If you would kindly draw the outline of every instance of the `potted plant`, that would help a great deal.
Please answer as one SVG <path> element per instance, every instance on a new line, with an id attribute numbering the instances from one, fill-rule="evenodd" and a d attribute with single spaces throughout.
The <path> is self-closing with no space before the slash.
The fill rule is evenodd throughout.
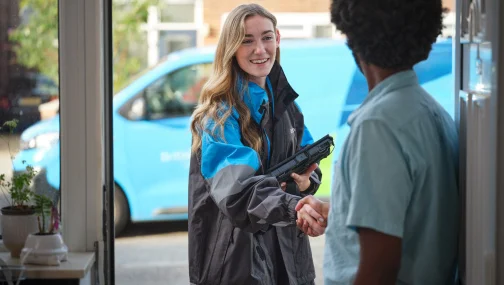
<path id="1" fill-rule="evenodd" d="M 26 240 L 25 245 L 21 253 L 21 259 L 22 263 L 27 263 L 43 265 L 58 265 L 67 258 L 68 250 L 59 232 L 60 226 L 60 218 L 57 208 L 53 203 L 50 198 L 44 195 L 35 194 L 35 204 L 38 226 L 38 233 L 29 234 Z"/>
<path id="2" fill-rule="evenodd" d="M 2 237 L 4 245 L 10 252 L 12 257 L 19 257 L 26 238 L 29 234 L 37 231 L 37 219 L 35 213 L 35 208 L 32 202 L 33 193 L 30 187 L 32 180 L 37 173 L 32 166 L 27 165 L 24 173 L 14 173 L 10 178 L 4 173 L 0 175 L 0 186 L 4 195 L 5 200 L 9 201 L 9 205 L 1 209 L 2 216 L 1 223 Z M 8 131 L 11 135 L 17 126 L 18 120 L 12 120 L 6 122 L 0 127 L 0 131 Z M 11 154 L 10 144 L 7 140 L 9 154 Z"/>

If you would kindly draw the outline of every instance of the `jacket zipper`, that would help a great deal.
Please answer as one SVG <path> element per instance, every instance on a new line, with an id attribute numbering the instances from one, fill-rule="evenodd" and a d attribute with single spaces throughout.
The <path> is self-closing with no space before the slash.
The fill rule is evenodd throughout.
<path id="1" fill-rule="evenodd" d="M 230 242 L 232 244 L 234 244 L 234 233 L 235 227 L 233 226 L 232 228 Z"/>
<path id="2" fill-rule="evenodd" d="M 267 152 L 266 169 L 269 169 L 270 165 L 270 155 L 271 149 L 270 151 L 271 145 L 269 144 L 271 144 L 268 136 L 264 128 L 262 128 L 264 136 L 265 140 L 266 139 L 265 143 L 266 143 Z"/>
<path id="3" fill-rule="evenodd" d="M 264 127 L 264 121 L 266 114 L 268 111 L 271 115 L 271 110 L 267 110 L 272 108 L 271 107 L 267 109 L 266 105 L 267 103 L 264 99 L 261 104 L 260 111 L 263 110 L 261 119 L 258 124 L 260 129 L 262 130 L 263 136 L 263 145 L 266 150 L 266 165 L 265 169 L 263 166 L 263 172 L 264 174 L 268 168 L 269 170 L 270 162 L 271 143 L 270 141 L 266 131 Z M 271 120 L 271 116 L 270 114 L 270 118 Z"/>

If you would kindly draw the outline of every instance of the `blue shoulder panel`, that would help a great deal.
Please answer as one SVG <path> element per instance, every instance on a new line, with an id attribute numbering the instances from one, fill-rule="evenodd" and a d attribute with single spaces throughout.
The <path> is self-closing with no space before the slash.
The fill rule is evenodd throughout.
<path id="1" fill-rule="evenodd" d="M 209 179 L 215 176 L 221 170 L 228 166 L 235 165 L 247 165 L 258 171 L 260 164 L 259 157 L 256 151 L 253 149 L 244 145 L 241 141 L 241 135 L 239 125 L 237 120 L 238 118 L 236 110 L 233 109 L 233 113 L 228 118 L 224 125 L 224 141 L 218 134 L 220 133 L 217 128 L 215 137 L 211 134 L 215 125 L 215 122 L 211 121 L 207 124 L 207 128 L 202 137 L 202 147 L 201 170 L 202 174 L 205 179 Z"/>
<path id="2" fill-rule="evenodd" d="M 305 124 L 302 140 L 300 146 L 303 147 L 304 147 L 313 143 L 314 141 L 314 140 L 309 130 Z"/>

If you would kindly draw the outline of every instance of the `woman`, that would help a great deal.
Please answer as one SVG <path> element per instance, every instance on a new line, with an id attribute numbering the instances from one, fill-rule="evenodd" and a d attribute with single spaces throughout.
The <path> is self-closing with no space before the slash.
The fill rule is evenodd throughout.
<path id="1" fill-rule="evenodd" d="M 193 138 L 189 185 L 189 269 L 191 284 L 312 284 L 315 276 L 309 241 L 296 227 L 296 215 L 295 206 L 302 196 L 312 194 L 317 190 L 321 176 L 317 165 L 313 165 L 303 174 L 293 174 L 295 183 L 280 185 L 274 177 L 265 176 L 269 167 L 282 161 L 313 140 L 304 125 L 303 116 L 294 101 L 297 95 L 288 82 L 279 64 L 279 49 L 280 37 L 274 16 L 258 4 L 240 5 L 230 13 L 224 25 L 217 47 L 212 75 L 204 86 L 198 107 L 194 112 L 191 127 Z"/>

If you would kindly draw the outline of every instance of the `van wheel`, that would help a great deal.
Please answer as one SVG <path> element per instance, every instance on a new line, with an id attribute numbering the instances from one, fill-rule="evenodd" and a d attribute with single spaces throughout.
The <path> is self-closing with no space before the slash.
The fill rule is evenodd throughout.
<path id="1" fill-rule="evenodd" d="M 125 195 L 121 189 L 114 183 L 114 220 L 115 236 L 119 236 L 122 232 L 128 223 L 130 219 L 130 213 L 129 209 L 128 202 Z"/>

